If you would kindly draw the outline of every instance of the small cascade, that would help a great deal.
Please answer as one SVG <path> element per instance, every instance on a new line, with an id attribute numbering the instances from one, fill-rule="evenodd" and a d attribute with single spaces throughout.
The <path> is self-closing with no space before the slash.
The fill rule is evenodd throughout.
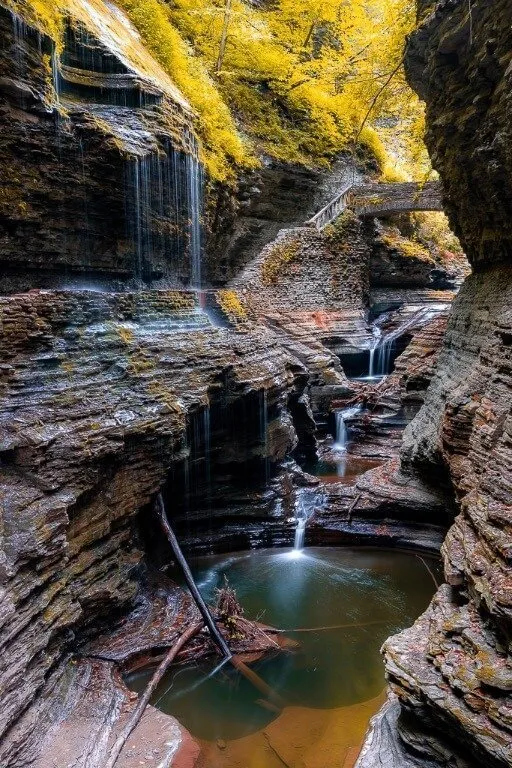
<path id="1" fill-rule="evenodd" d="M 262 444 L 264 465 L 265 467 L 265 483 L 268 484 L 270 477 L 270 464 L 268 454 L 268 417 L 267 394 L 267 390 L 263 388 L 260 392 L 259 414 L 260 428 L 260 439 Z"/>
<path id="2" fill-rule="evenodd" d="M 370 378 L 374 378 L 374 363 L 375 351 L 375 347 L 371 347 L 369 351 L 369 368 L 368 377 Z"/>
<path id="3" fill-rule="evenodd" d="M 296 503 L 296 517 L 295 515 L 296 524 L 294 538 L 294 543 L 293 550 L 289 553 L 290 559 L 297 559 L 303 555 L 306 525 L 308 517 L 308 512 L 302 495 Z"/>
<path id="4" fill-rule="evenodd" d="M 306 517 L 302 518 L 298 518 L 296 527 L 295 531 L 294 544 L 294 551 L 299 552 L 303 550 L 304 546 L 305 533 L 306 525 Z"/>
<path id="5" fill-rule="evenodd" d="M 377 349 L 378 353 L 377 358 L 377 377 L 383 377 L 389 375 L 391 372 L 391 355 L 394 341 L 397 338 L 391 334 L 384 339 Z"/>
<path id="6" fill-rule="evenodd" d="M 299 492 L 299 497 L 296 502 L 296 509 L 295 518 L 296 524 L 294 536 L 294 544 L 293 549 L 286 555 L 291 559 L 297 559 L 303 556 L 306 529 L 307 523 L 313 514 L 316 508 L 321 508 L 325 502 L 324 495 L 304 489 Z"/>
<path id="7" fill-rule="evenodd" d="M 376 377 L 375 370 L 375 352 L 378 347 L 382 334 L 380 327 L 378 325 L 374 325 L 372 330 L 373 336 L 372 343 L 369 350 L 369 365 L 368 378 L 372 379 Z"/>
<path id="8" fill-rule="evenodd" d="M 352 418 L 362 410 L 362 405 L 357 405 L 349 408 L 341 409 L 335 411 L 335 419 L 336 433 L 335 442 L 333 446 L 334 450 L 341 452 L 345 452 L 347 450 L 348 440 L 348 430 L 346 425 L 346 421 Z"/>
<path id="9" fill-rule="evenodd" d="M 383 337 L 379 327 L 375 324 L 374 329 L 374 338 L 377 339 L 377 345 L 370 352 L 370 378 L 381 378 L 388 375 L 392 372 L 392 358 L 394 343 L 408 330 L 420 323 L 428 320 L 436 314 L 436 310 L 426 307 L 422 307 L 415 312 L 401 323 L 398 327 Z M 375 352 L 376 353 L 376 364 L 375 361 Z"/>

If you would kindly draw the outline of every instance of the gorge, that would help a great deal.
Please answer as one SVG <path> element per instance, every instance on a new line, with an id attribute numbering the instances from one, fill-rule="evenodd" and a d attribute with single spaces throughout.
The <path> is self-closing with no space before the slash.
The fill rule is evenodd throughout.
<path id="1" fill-rule="evenodd" d="M 264 4 L 215 5 L 210 28 L 196 30 L 205 8 L 157 1 L 0 0 L 0 648 L 0 766 L 4 768 L 101 768 L 156 662 L 200 616 L 180 580 L 153 507 L 159 494 L 186 555 L 230 648 L 255 674 L 221 666 L 205 631 L 187 644 L 117 759 L 118 768 L 257 768 L 400 768 L 501 768 L 512 765 L 512 665 L 511 478 L 512 428 L 511 191 L 512 11 L 507 0 L 419 0 L 406 42 L 397 16 L 396 70 L 404 59 L 404 76 L 426 106 L 426 143 L 435 172 L 425 181 L 385 170 L 390 158 L 414 154 L 402 138 L 416 123 L 400 101 L 401 125 L 380 102 L 414 98 L 404 82 L 383 98 L 381 59 L 375 89 L 343 125 L 368 72 L 350 68 L 370 43 L 347 27 L 341 44 L 342 11 L 298 30 L 301 46 L 288 83 L 278 66 L 294 43 L 273 49 L 298 4 Z M 319 94 L 337 56 L 351 59 L 336 71 L 332 109 Z M 247 59 L 268 56 L 260 80 L 236 59 L 238 34 Z M 208 43 L 228 24 L 226 51 L 212 51 L 214 65 L 207 72 Z M 241 606 L 223 610 L 221 587 L 234 586 Z M 390 30 L 386 8 L 370 4 L 369 18 Z M 353 0 L 354 20 L 369 3 Z M 258 674 L 272 692 L 254 689 Z M 438 212 L 441 202 L 454 235 Z"/>

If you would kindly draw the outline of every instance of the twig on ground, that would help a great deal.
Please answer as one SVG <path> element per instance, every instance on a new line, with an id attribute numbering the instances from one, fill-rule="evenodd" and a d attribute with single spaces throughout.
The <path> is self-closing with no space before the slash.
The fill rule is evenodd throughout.
<path id="1" fill-rule="evenodd" d="M 422 558 L 419 554 L 415 554 L 421 562 L 422 562 L 432 578 L 433 581 L 436 587 L 436 589 L 439 589 L 440 585 L 437 580 L 433 572 L 426 562 L 423 557 Z"/>
<path id="2" fill-rule="evenodd" d="M 176 642 L 170 649 L 163 660 L 157 668 L 143 694 L 140 698 L 127 724 L 120 733 L 111 749 L 104 768 L 113 768 L 124 745 L 132 732 L 138 724 L 158 684 L 164 675 L 168 668 L 184 645 L 197 634 L 203 628 L 203 622 L 197 622 L 184 632 Z"/>

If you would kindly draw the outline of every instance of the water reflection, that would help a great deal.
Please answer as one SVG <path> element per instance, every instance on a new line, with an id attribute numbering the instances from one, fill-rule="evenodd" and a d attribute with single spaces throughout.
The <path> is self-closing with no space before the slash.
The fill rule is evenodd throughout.
<path id="1" fill-rule="evenodd" d="M 248 616 L 282 629 L 298 643 L 294 652 L 280 652 L 257 661 L 252 667 L 288 706 L 326 710 L 347 706 L 378 697 L 384 686 L 384 672 L 379 650 L 384 639 L 397 630 L 408 625 L 425 609 L 434 590 L 432 578 L 422 562 L 409 553 L 333 548 L 307 548 L 300 559 L 290 559 L 289 551 L 267 550 L 197 559 L 195 571 L 206 598 L 212 601 L 215 588 L 223 583 L 226 574 Z M 211 741 L 218 739 L 237 739 L 260 730 L 281 714 L 263 700 L 260 692 L 231 665 L 218 665 L 218 658 L 173 670 L 163 681 L 154 699 L 160 708 L 173 714 L 197 737 Z M 149 672 L 131 676 L 130 685 L 139 690 L 147 683 Z M 438 567 L 436 562 L 428 562 L 434 570 Z"/>

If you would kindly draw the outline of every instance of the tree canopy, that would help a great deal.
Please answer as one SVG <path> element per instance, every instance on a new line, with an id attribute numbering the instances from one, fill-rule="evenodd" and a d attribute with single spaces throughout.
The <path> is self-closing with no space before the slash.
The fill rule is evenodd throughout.
<path id="1" fill-rule="evenodd" d="M 385 178 L 423 178 L 431 170 L 422 140 L 423 112 L 421 104 L 406 83 L 402 65 L 404 41 L 414 22 L 414 0 L 211 0 L 115 0 L 128 15 L 151 53 L 168 73 L 197 112 L 197 129 L 203 143 L 204 161 L 212 177 L 223 181 L 236 177 L 237 167 L 257 164 L 262 153 L 284 161 L 313 165 L 328 164 L 339 151 L 365 144 L 377 158 Z M 43 7 L 56 7 L 48 0 L 21 0 L 41 16 Z M 66 0 L 57 0 L 61 10 L 65 10 Z"/>

